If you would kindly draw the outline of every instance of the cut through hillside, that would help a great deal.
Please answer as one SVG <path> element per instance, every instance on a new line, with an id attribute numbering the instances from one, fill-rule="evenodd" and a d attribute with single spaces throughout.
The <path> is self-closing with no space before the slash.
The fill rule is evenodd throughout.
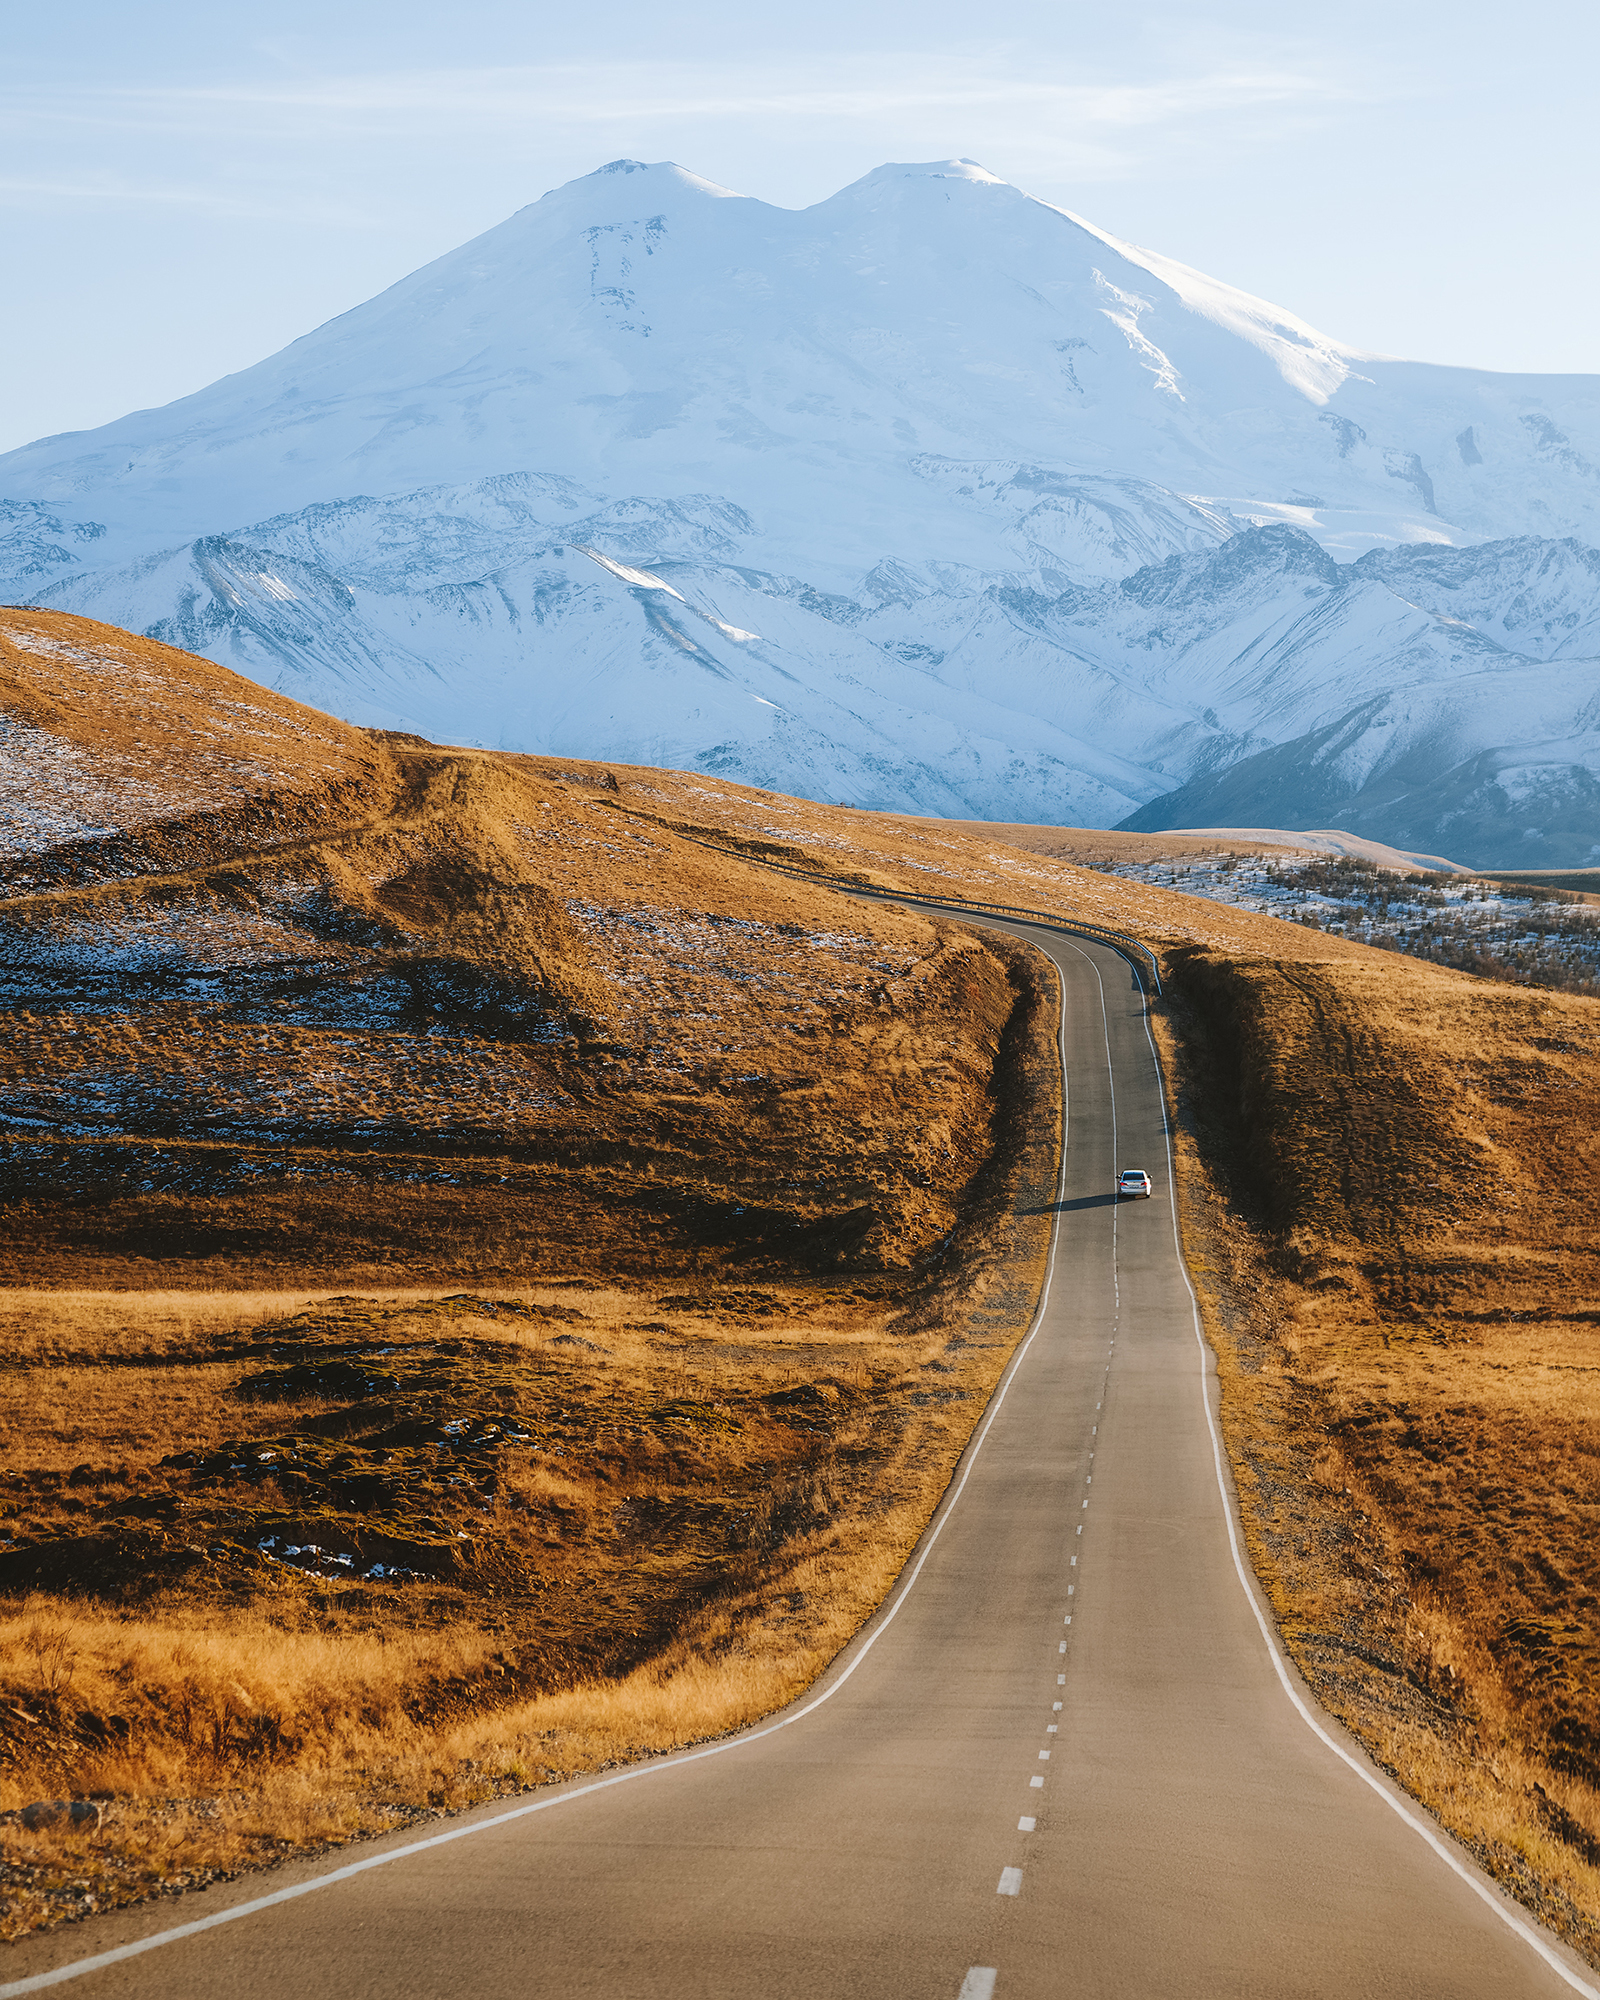
<path id="1" fill-rule="evenodd" d="M 1600 1453 L 1600 1244 L 1590 1194 L 1599 1174 L 1600 1002 L 1516 988 L 1382 952 L 1295 923 L 1075 866 L 1128 858 L 1095 832 L 1042 829 L 1021 846 L 992 829 L 835 810 L 656 773 L 657 809 L 715 841 L 815 873 L 1111 927 L 1150 945 L 1164 969 L 1167 997 L 1152 1013 L 1174 1089 L 1183 1231 L 1223 1381 L 1223 1416 L 1252 1557 L 1309 1684 L 1383 1763 L 1514 1893 L 1591 1958 L 1600 1959 L 1600 1779 L 1592 1725 L 1600 1695 L 1593 1635 L 1600 1582 L 1589 1533 Z M 1177 842 L 1185 861 L 1217 845 Z"/>
<path id="2" fill-rule="evenodd" d="M 1516 1894 L 1591 1959 L 1600 1959 L 1600 1580 L 1591 1525 L 1600 1505 L 1600 1250 L 1591 1201 L 1600 1155 L 1593 1110 L 1600 1087 L 1600 1015 L 1593 1000 L 1531 994 L 1410 965 L 1291 965 L 1194 950 L 1169 961 L 1166 1045 L 1183 1083 L 1179 1134 L 1186 1238 L 1224 1380 L 1223 1416 L 1252 1554 L 1295 1658 L 1321 1700 Z"/>

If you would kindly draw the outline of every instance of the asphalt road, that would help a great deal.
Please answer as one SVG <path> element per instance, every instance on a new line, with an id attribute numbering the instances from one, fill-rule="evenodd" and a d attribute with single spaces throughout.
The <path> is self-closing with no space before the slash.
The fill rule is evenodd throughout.
<path id="1" fill-rule="evenodd" d="M 378 1842 L 335 1872 L 310 1862 L 157 1909 L 106 1917 L 0 1956 L 1 1996 L 200 1918 L 207 1929 L 72 1976 L 74 1992 L 155 2000 L 449 2000 L 490 1995 L 604 1996 L 609 2000 L 1011 2000 L 1410 1996 L 1514 2000 L 1596 1990 L 1546 1934 L 1392 1804 L 1363 1760 L 1282 1676 L 1236 1565 L 1208 1415 L 1208 1373 L 1175 1240 L 1162 1101 L 1138 983 L 1115 952 L 1020 925 L 1061 967 L 1070 1125 L 1049 1297 L 910 1572 L 877 1620 L 804 1702 L 726 1746 L 469 1816 L 432 1843 Z M 1155 1197 L 1117 1206 L 1110 1191 L 1121 1166 L 1148 1169 Z"/>

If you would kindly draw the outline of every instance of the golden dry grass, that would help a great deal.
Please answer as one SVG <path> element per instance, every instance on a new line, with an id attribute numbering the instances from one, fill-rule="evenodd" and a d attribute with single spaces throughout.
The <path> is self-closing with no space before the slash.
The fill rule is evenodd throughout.
<path id="1" fill-rule="evenodd" d="M 1240 837 L 1173 833 L 1143 834 L 1104 829 L 998 824 L 992 830 L 995 837 L 1027 852 L 1080 867 L 1099 869 L 1125 864 L 1257 855 L 1280 859 L 1317 850 Z"/>
<path id="2" fill-rule="evenodd" d="M 1176 894 L 1084 874 L 1073 861 L 1126 858 L 1093 832 L 966 828 L 767 801 L 689 777 L 652 777 L 663 803 L 730 844 L 892 888 L 1001 902 L 1120 929 L 1158 951 L 1169 998 L 1155 1013 L 1178 1103 L 1179 1171 L 1187 1236 L 1224 1382 L 1224 1420 L 1254 1558 L 1294 1656 L 1320 1696 L 1507 1886 L 1598 1963 L 1600 1951 L 1600 1569 L 1591 1528 L 1600 1511 L 1600 1240 L 1592 1194 L 1600 1179 L 1600 1010 L 1588 999 L 1507 988 Z"/>
<path id="3" fill-rule="evenodd" d="M 1283 965 L 1203 954 L 1173 968 L 1171 1012 L 1158 1024 L 1182 1088 L 1178 1138 L 1185 1233 L 1224 1382 L 1223 1417 L 1252 1553 L 1295 1657 L 1320 1697 L 1505 1883 L 1590 1957 L 1600 1955 L 1600 1575 L 1591 1526 L 1600 1511 L 1600 1247 L 1590 1194 L 1599 1164 L 1600 1012 L 1592 1001 L 1506 988 L 1412 964 Z"/>
<path id="4" fill-rule="evenodd" d="M 142 1515 L 148 1592 L 108 1612 L 34 1579 L 11 1624 L 4 1683 L 31 1716 L 45 1696 L 35 1620 L 65 1622 L 57 1651 L 109 1702 L 122 1642 L 207 1664 L 197 1683 L 238 1710 L 220 1737 L 151 1726 L 94 1841 L 6 1839 L 16 1925 L 70 1912 L 89 1855 L 115 1898 L 182 1877 L 733 1725 L 804 1685 L 880 1594 L 931 1506 L 1026 1303 L 983 1224 L 1023 987 L 1015 962 L 934 921 L 836 897 L 829 882 L 1019 906 L 1136 935 L 1161 955 L 1170 998 L 1157 1023 L 1176 1080 L 1183 1219 L 1224 1381 L 1224 1416 L 1252 1551 L 1296 1658 L 1325 1702 L 1528 1903 L 1592 1954 L 1600 1915 L 1592 1521 L 1600 1504 L 1595 1182 L 1600 1043 L 1594 1003 L 1500 987 L 1076 865 L 1113 857 L 1105 835 L 961 825 L 828 808 L 694 775 L 376 744 L 359 823 L 227 836 L 179 867 L 157 833 L 121 849 L 122 880 L 64 873 L 55 892 L 6 904 L 11 1102 L 44 1084 L 59 1094 L 12 1128 L 6 1247 L 10 1411 L 38 1418 L 13 1516 L 41 1546 L 125 1501 L 171 1504 L 171 1519 Z M 328 1293 L 360 1289 L 373 1323 L 423 1344 L 448 1287 L 603 1324 L 605 1356 L 554 1346 L 557 1323 L 454 1304 L 461 1379 L 514 1388 L 549 1431 L 556 1386 L 613 1372 L 653 1450 L 622 1459 L 594 1425 L 582 1461 L 501 1457 L 493 1562 L 387 1591 L 237 1567 L 224 1529 L 331 1507 L 328 1492 L 178 1469 L 118 1483 L 180 1438 L 200 1457 L 244 1435 L 238 1387 L 273 1320 L 338 1312 Z M 636 1560 L 637 1503 L 670 1528 L 648 1568 L 659 1633 L 630 1658 L 618 1601 L 519 1628 L 513 1656 L 488 1591 L 536 1561 L 558 1576 Z M 712 1593 L 704 1509 L 780 1459 L 814 1525 L 771 1544 L 754 1572 L 724 1534 Z M 14 1790 L 83 1782 L 92 1746 L 53 1718 L 8 1727 Z M 833 1387 L 804 1463 L 716 1443 L 771 1434 L 774 1394 Z M 227 1762 L 246 1714 L 307 1715 L 306 1749 L 244 1769 Z M 153 966 L 139 1004 L 72 969 L 133 939 Z M 294 1435 L 318 1479 L 317 1399 L 282 1400 L 249 1435 Z M 867 1416 L 888 1424 L 866 1485 L 829 1458 Z M 741 1431 L 674 1431 L 647 1416 L 675 1404 L 740 1409 Z M 451 1699 L 399 1719 L 386 1654 Z M 423 1500 L 437 1541 L 466 1499 L 436 1483 Z M 984 1347 L 949 1339 L 992 1281 Z M 931 1377 L 967 1403 L 914 1402 Z M 357 1699 L 393 1722 L 375 1738 Z"/>
<path id="5" fill-rule="evenodd" d="M 0 877 L 12 890 L 84 883 L 282 840 L 332 819 L 358 819 L 380 802 L 392 783 L 388 754 L 370 734 L 261 688 L 211 663 L 115 627 L 48 610 L 0 607 L 0 704 L 9 719 L 4 759 L 0 763 Z"/>
<path id="6" fill-rule="evenodd" d="M 932 1284 L 721 1288 L 682 1297 L 562 1284 L 504 1296 L 242 1299 L 237 1310 L 81 1294 L 53 1299 L 50 1338 L 9 1357 L 1 1422 L 26 1429 L 27 1451 L 7 1472 L 0 1585 L 13 1593 L 0 1625 L 0 1810 L 40 1796 L 106 1795 L 105 1825 L 84 1835 L 0 1827 L 7 1935 L 410 1818 L 739 1727 L 804 1689 L 878 1602 L 923 1527 L 1028 1311 L 1041 1273 L 1056 1118 L 1045 994 L 997 1159 L 965 1220 L 965 1241 Z M 262 1404 L 253 1385 L 353 1354 L 382 1380 L 354 1402 L 348 1376 Z M 108 1319 L 141 1321 L 154 1337 L 148 1352 L 127 1337 L 98 1362 L 83 1356 Z M 325 1558 L 350 1546 L 406 1563 L 375 1584 Z M 473 1437 L 492 1410 L 499 1439 Z"/>
<path id="7" fill-rule="evenodd" d="M 1045 1226 L 1014 1211 L 1049 1183 L 1056 1084 L 1037 965 L 942 922 L 848 901 L 652 825 L 595 815 L 617 782 L 591 770 L 387 741 L 373 748 L 359 819 L 189 826 L 177 868 L 171 821 L 137 819 L 92 870 L 57 844 L 0 907 L 5 995 L 0 1421 L 19 1442 L 0 1480 L 0 1585 L 15 1606 L 0 1653 L 0 1800 L 109 1790 L 107 1825 L 89 1842 L 102 1900 L 270 1854 L 288 1843 L 732 1726 L 804 1685 L 873 1605 L 921 1527 L 1029 1308 Z M 2 1834 L 13 1928 L 72 1913 L 85 1861 L 73 1837 L 11 1827 Z M 19 655 L 35 682 L 125 663 L 126 635 L 58 628 Z M 180 712 L 231 678 L 137 642 Z"/>
<path id="8" fill-rule="evenodd" d="M 792 1266 L 799 1242 L 814 1266 L 911 1264 L 943 1238 L 987 1145 L 990 1073 L 1013 993 L 998 956 L 959 928 L 845 900 L 666 833 L 596 821 L 590 794 L 523 760 L 399 750 L 396 795 L 367 825 L 186 870 L 11 897 L 0 909 L 9 1008 L 0 1060 L 7 1223 L 0 1275 L 13 1283 L 233 1286 L 429 1282 L 451 1274 L 516 1283 L 557 1259 L 578 1270 Z"/>
<path id="9" fill-rule="evenodd" d="M 84 1690 L 117 1693 L 137 1674 L 189 1704 L 192 1740 L 81 1760 L 78 1790 L 110 1794 L 101 1827 L 80 1833 L 0 1827 L 0 1938 L 157 1894 L 181 1891 L 294 1852 L 408 1825 L 423 1817 L 695 1744 L 755 1722 L 804 1691 L 886 1595 L 947 1477 L 943 1451 L 905 1468 L 906 1488 L 868 1518 L 839 1518 L 800 1537 L 758 1580 L 693 1607 L 652 1660 L 623 1673 L 529 1699 L 481 1700 L 456 1712 L 411 1717 L 406 1699 L 417 1682 L 483 1688 L 508 1674 L 495 1633 L 359 1637 L 282 1633 L 261 1621 L 219 1629 L 103 1619 L 26 1606 L 0 1626 L 0 1659 L 31 1665 L 58 1647 L 81 1673 Z M 285 1706 L 317 1725 L 298 1736 L 293 1756 L 261 1767 L 208 1751 L 211 1742 Z"/>

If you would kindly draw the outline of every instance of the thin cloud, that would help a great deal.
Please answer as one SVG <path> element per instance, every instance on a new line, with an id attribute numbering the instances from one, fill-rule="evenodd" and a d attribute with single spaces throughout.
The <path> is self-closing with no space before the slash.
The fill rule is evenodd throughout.
<path id="1" fill-rule="evenodd" d="M 384 73 L 269 84 L 222 82 L 197 86 L 122 86 L 76 92 L 60 101 L 12 93 L 11 112 L 32 122 L 170 130 L 216 114 L 258 113 L 264 125 L 309 114 L 325 120 L 494 121 L 516 125 L 532 117 L 569 124 L 678 123 L 693 119 L 791 118 L 878 121 L 922 114 L 1017 110 L 1111 131 L 1141 129 L 1250 108 L 1353 101 L 1357 91 L 1321 70 L 1238 68 L 1137 84 L 1059 80 L 984 68 L 956 50 L 943 63 L 884 61 L 878 77 L 840 89 L 835 65 L 797 83 L 786 65 L 781 86 L 772 70 L 660 64 L 586 65 Z"/>
<path id="2" fill-rule="evenodd" d="M 341 227 L 377 227 L 384 220 L 370 213 L 311 194 L 301 201 L 265 200 L 247 191 L 234 192 L 197 182 L 158 183 L 123 179 L 109 175 L 65 176 L 0 174 L 0 203 L 9 206 L 57 206 L 86 208 L 123 205 L 130 208 L 188 210 L 236 220 L 304 223 L 310 221 Z"/>
<path id="3" fill-rule="evenodd" d="M 1242 59 L 1146 81 L 1041 73 L 1020 54 L 991 47 L 895 57 L 881 53 L 844 64 L 596 63 L 390 71 L 299 78 L 0 92 L 0 123 L 10 132 L 10 175 L 0 174 L 0 204 L 145 207 L 338 228 L 392 227 L 391 192 L 402 184 L 418 199 L 417 171 L 436 147 L 505 167 L 537 158 L 592 164 L 611 150 L 697 161 L 760 136 L 764 149 L 817 145 L 844 156 L 927 157 L 949 152 L 991 157 L 1010 176 L 1057 187 L 1147 174 L 1203 142 L 1233 152 L 1274 143 L 1286 122 L 1303 128 L 1373 94 L 1324 64 Z M 813 199 L 834 189 L 796 187 L 791 170 L 779 169 L 790 193 Z M 105 171 L 84 165 L 99 151 Z"/>

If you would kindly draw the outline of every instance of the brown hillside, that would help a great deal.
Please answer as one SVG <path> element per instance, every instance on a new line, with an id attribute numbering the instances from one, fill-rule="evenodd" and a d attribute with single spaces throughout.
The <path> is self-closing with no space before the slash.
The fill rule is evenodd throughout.
<path id="1" fill-rule="evenodd" d="M 74 622 L 0 613 L 27 666 L 26 713 L 0 744 L 12 795 L 46 795 L 37 774 L 105 753 L 123 789 L 97 820 L 11 821 L 17 862 L 0 909 L 0 1273 L 0 1420 L 10 1443 L 0 1491 L 0 1810 L 43 1795 L 107 1792 L 106 1828 L 82 1839 L 0 1825 L 0 1926 L 13 1932 L 334 1837 L 748 1721 L 805 1685 L 876 1604 L 921 1528 L 1031 1307 L 1046 1235 L 1058 1108 L 1051 995 L 1029 955 L 731 857 L 623 809 L 633 785 L 596 770 L 362 737 L 172 652 Z M 261 709 L 273 726 L 244 763 L 213 748 L 227 704 Z M 84 750 L 79 713 L 91 687 L 131 705 Z"/>
<path id="2" fill-rule="evenodd" d="M 255 690 L 212 666 L 144 643 L 123 726 L 81 723 L 87 659 L 135 657 L 125 636 L 56 619 L 46 654 L 28 613 L 0 619 L 27 642 L 29 714 L 56 717 L 66 752 L 110 761 L 124 818 L 105 842 L 69 841 L 21 858 L 0 915 L 0 965 L 11 1016 L 0 1066 L 10 1168 L 0 1272 L 12 1282 L 255 1285 L 524 1277 L 547 1268 L 625 1270 L 908 1268 L 946 1236 L 989 1143 L 993 1055 L 1015 1000 L 1006 962 L 961 931 L 798 885 L 597 805 L 611 799 L 555 765 L 370 740 L 268 696 L 247 762 L 215 746 L 218 706 L 254 707 Z M 30 720 L 14 784 L 51 765 L 46 723 Z"/>
<path id="3" fill-rule="evenodd" d="M 1038 829 L 1025 852 L 986 829 L 821 809 L 683 778 L 654 780 L 674 807 L 743 846 L 782 841 L 815 865 L 926 893 L 1001 901 L 1124 929 L 1157 950 L 1167 993 L 1154 1021 L 1174 1087 L 1182 1226 L 1224 1383 L 1223 1418 L 1252 1554 L 1294 1655 L 1319 1695 L 1503 1882 L 1595 1961 L 1600 1953 L 1600 1567 L 1591 1527 L 1600 1514 L 1600 1233 L 1600 1003 L 1505 986 L 1196 899 L 1085 873 L 1062 856 L 1116 859 L 1093 831 Z"/>
<path id="4" fill-rule="evenodd" d="M 1509 1887 L 1593 1958 L 1600 1952 L 1600 1567 L 1590 1530 L 1600 1506 L 1600 1238 L 1592 1192 L 1600 1180 L 1600 1007 L 1591 999 L 1507 987 L 1194 898 L 1088 873 L 1065 857 L 1104 859 L 1094 832 L 1040 829 L 1023 849 L 992 829 L 827 809 L 681 775 L 636 774 L 662 813 L 736 849 L 901 890 L 1016 905 L 1124 930 L 1156 949 L 1167 988 L 1155 1022 L 1175 1086 L 1182 1221 L 1224 1381 L 1223 1413 L 1251 1548 L 1295 1656 L 1320 1695 Z"/>
<path id="5" fill-rule="evenodd" d="M 1515 990 L 1391 958 L 1370 966 L 1249 963 L 1202 951 L 1173 963 L 1167 1032 L 1184 1079 L 1186 1225 L 1225 1380 L 1224 1416 L 1254 1555 L 1296 1655 L 1321 1697 L 1510 1887 L 1593 1958 L 1600 1941 L 1600 1570 L 1592 1528 L 1600 1508 L 1600 1242 L 1592 1193 L 1600 1172 L 1600 1007 L 1592 1000 Z"/>
<path id="6" fill-rule="evenodd" d="M 1014 1230 L 1016 1120 L 1049 1152 L 1047 1005 L 1029 961 L 950 923 L 837 895 L 835 883 L 1025 907 L 1134 934 L 1157 952 L 1167 987 L 1155 1020 L 1174 1085 L 1183 1223 L 1224 1382 L 1223 1414 L 1252 1551 L 1296 1657 L 1321 1696 L 1529 1904 L 1592 1954 L 1600 1918 L 1600 1573 L 1589 1529 L 1600 1503 L 1600 1279 L 1594 1211 L 1600 1011 L 1591 1000 L 1490 984 L 1283 922 L 1085 870 L 1103 836 L 897 818 L 817 805 L 689 774 L 445 750 L 362 737 L 161 648 L 165 671 L 329 731 L 317 765 L 256 796 L 243 784 L 226 820 L 175 789 L 179 821 L 128 818 L 114 838 L 18 857 L 1 924 L 9 1424 L 37 1441 L 11 1478 L 12 1588 L 36 1592 L 10 1628 L 9 1687 L 35 1722 L 14 1734 L 11 1789 L 105 1782 L 128 1796 L 255 1800 L 172 1833 L 169 1851 L 232 1866 L 272 1841 L 355 1824 L 723 1725 L 802 1685 L 893 1574 L 1019 1325 L 1036 1238 Z M 105 1618 L 70 1592 L 81 1562 L 131 1567 L 139 1587 Z M 126 1676 L 156 1690 L 179 1655 L 211 1704 L 130 1713 Z M 45 636 L 84 652 L 145 644 L 62 619 Z M 151 1880 L 137 1824 L 115 1848 L 124 1894 Z M 38 1854 L 22 1923 L 64 1907 Z M 119 1761 L 116 1716 L 144 1730 L 144 1763 Z M 79 1654 L 77 1696 L 56 1687 L 53 1645 Z M 470 1525 L 482 1555 L 452 1569 L 441 1552 Z M 382 1714 L 389 1765 L 360 1715 Z M 360 1654 L 370 1632 L 410 1653 Z"/>
<path id="7" fill-rule="evenodd" d="M 367 733 L 265 690 L 211 663 L 111 626 L 44 610 L 0 609 L 0 877 L 8 893 L 217 858 L 359 812 L 380 793 L 389 762 Z"/>

